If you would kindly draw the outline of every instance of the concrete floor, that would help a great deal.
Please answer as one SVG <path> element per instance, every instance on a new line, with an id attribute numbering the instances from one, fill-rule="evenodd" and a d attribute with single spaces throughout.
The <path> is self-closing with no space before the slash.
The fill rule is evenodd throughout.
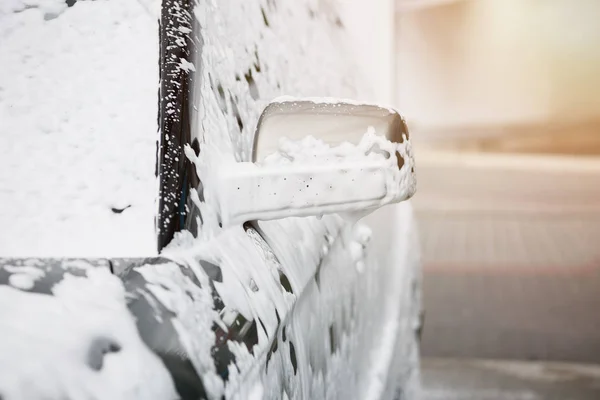
<path id="1" fill-rule="evenodd" d="M 551 363 L 539 363 L 445 359 L 424 359 L 422 363 L 422 379 L 423 387 L 422 400 L 600 400 L 600 367 L 573 364 Z"/>

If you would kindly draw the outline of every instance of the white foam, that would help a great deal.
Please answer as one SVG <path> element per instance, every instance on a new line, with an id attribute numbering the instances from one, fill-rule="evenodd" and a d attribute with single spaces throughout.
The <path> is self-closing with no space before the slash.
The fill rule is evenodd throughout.
<path id="1" fill-rule="evenodd" d="M 53 295 L 29 293 L 7 286 L 0 286 L 0 304 L 8 305 L 0 308 L 0 328 L 2 335 L 0 342 L 0 365 L 11 367 L 2 369 L 0 376 L 0 391 L 5 399 L 88 398 L 114 400 L 160 400 L 177 398 L 171 377 L 159 359 L 149 350 L 140 337 L 135 323 L 126 306 L 123 284 L 105 268 L 88 268 L 87 278 L 66 274 L 63 280 L 52 288 Z M 94 342 L 99 340 L 119 346 L 119 351 L 104 354 L 101 369 L 93 369 L 89 363 Z"/>

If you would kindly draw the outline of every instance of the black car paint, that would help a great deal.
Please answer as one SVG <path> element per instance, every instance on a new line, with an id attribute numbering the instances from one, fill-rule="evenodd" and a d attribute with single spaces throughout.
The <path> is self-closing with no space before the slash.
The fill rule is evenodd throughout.
<path id="1" fill-rule="evenodd" d="M 87 277 L 87 269 L 75 266 L 79 263 L 98 268 L 106 268 L 119 275 L 126 290 L 127 306 L 136 323 L 140 336 L 147 346 L 160 358 L 172 377 L 177 391 L 183 400 L 196 400 L 205 398 L 206 394 L 201 378 L 191 362 L 171 321 L 174 314 L 161 304 L 159 300 L 147 289 L 144 277 L 137 271 L 138 267 L 149 264 L 159 266 L 173 261 L 165 258 L 157 257 L 148 259 L 28 259 L 6 258 L 0 259 L 0 286 L 10 286 L 11 267 L 29 266 L 33 265 L 45 271 L 44 275 L 35 281 L 35 286 L 24 292 L 53 296 L 52 287 L 61 282 L 67 275 L 75 275 L 79 277 Z M 233 323 L 225 334 L 216 324 L 213 328 L 217 337 L 212 352 L 217 371 L 223 380 L 227 382 L 229 365 L 236 361 L 226 342 L 233 340 L 245 343 L 250 352 L 258 342 L 256 321 L 245 321 L 240 315 L 242 324 Z M 120 344 L 106 342 L 105 338 L 99 337 L 90 342 L 88 366 L 93 369 L 98 370 L 102 368 L 102 359 L 107 353 L 120 351 Z M 211 286 L 213 281 L 220 279 L 220 269 L 213 264 L 200 260 L 200 264 L 208 275 Z M 178 264 L 181 271 L 200 287 L 199 282 L 188 266 Z M 218 311 L 223 308 L 223 303 L 217 293 L 213 290 L 214 307 Z M 112 271 L 115 265 L 120 267 Z"/>

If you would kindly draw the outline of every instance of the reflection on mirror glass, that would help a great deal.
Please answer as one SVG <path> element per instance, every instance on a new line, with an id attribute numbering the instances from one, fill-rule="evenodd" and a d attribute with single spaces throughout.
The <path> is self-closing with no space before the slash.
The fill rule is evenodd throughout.
<path id="1" fill-rule="evenodd" d="M 404 143 L 404 137 L 408 138 L 408 130 L 405 122 L 398 112 L 392 109 L 375 105 L 358 103 L 347 100 L 325 99 L 296 99 L 287 97 L 277 99 L 267 106 L 262 114 L 257 127 L 253 152 L 253 162 L 260 162 L 268 155 L 277 151 L 282 137 L 292 141 L 297 141 L 311 135 L 330 145 L 337 145 L 346 142 L 357 145 L 370 128 L 374 130 L 377 135 L 383 136 L 391 142 Z"/>

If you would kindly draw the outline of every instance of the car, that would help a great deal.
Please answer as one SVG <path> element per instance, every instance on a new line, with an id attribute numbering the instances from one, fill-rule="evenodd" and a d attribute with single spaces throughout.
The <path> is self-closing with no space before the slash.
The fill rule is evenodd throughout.
<path id="1" fill-rule="evenodd" d="M 0 398 L 7 399 L 416 399 L 419 391 L 420 267 L 417 227 L 409 200 L 416 190 L 414 157 L 406 123 L 397 111 L 389 107 L 344 99 L 360 97 L 360 82 L 344 49 L 344 29 L 335 10 L 313 1 L 213 1 L 162 0 L 160 30 L 157 161 L 158 201 L 156 216 L 157 257 L 120 258 L 0 258 Z"/>

